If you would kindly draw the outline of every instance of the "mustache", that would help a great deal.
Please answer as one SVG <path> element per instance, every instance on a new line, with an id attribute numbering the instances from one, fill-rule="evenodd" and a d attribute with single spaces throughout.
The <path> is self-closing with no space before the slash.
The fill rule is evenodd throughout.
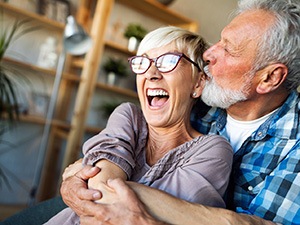
<path id="1" fill-rule="evenodd" d="M 213 79 L 213 77 L 209 70 L 209 68 L 207 64 L 203 69 L 205 76 L 207 80 Z"/>

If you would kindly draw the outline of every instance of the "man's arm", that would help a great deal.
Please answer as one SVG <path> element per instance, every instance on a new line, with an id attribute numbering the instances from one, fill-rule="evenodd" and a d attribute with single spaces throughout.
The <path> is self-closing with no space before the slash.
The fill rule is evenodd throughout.
<path id="1" fill-rule="evenodd" d="M 113 189 L 118 189 L 127 190 L 125 193 L 127 193 L 128 185 L 137 195 L 137 196 L 144 204 L 149 213 L 159 220 L 170 224 L 211 225 L 219 224 L 220 225 L 226 224 L 239 225 L 274 225 L 273 222 L 264 220 L 256 216 L 242 214 L 238 214 L 232 211 L 226 209 L 220 208 L 208 207 L 200 204 L 192 203 L 176 198 L 164 192 L 137 183 L 127 182 L 127 187 L 120 179 L 109 183 Z M 126 200 L 128 202 L 136 202 L 137 200 L 131 195 L 127 195 Z"/>
<path id="2" fill-rule="evenodd" d="M 135 183 L 131 182 L 125 183 L 119 179 L 115 180 L 108 180 L 109 187 L 114 190 L 112 194 L 114 197 L 110 204 L 97 204 L 92 201 L 99 199 L 100 195 L 97 190 L 91 190 L 87 189 L 86 181 L 100 170 L 87 166 L 64 181 L 62 185 L 61 192 L 65 201 L 81 218 L 81 224 L 96 224 L 101 221 L 104 224 L 123 224 L 125 220 L 129 224 L 143 224 L 147 225 L 176 224 L 206 225 L 225 224 L 248 225 L 252 224 L 261 225 L 270 225 L 274 223 L 259 218 L 255 216 L 251 216 L 243 214 L 238 214 L 228 210 L 224 209 L 202 206 L 204 205 L 190 203 L 176 198 L 159 190 Z"/>

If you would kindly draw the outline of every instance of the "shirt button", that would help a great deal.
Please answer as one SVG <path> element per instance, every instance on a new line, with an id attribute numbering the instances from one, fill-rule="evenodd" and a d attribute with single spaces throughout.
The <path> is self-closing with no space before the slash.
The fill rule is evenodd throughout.
<path id="1" fill-rule="evenodd" d="M 248 191 L 252 192 L 253 191 L 253 187 L 252 186 L 248 186 Z"/>
<path id="2" fill-rule="evenodd" d="M 261 132 L 259 132 L 258 135 L 260 137 L 264 134 Z"/>

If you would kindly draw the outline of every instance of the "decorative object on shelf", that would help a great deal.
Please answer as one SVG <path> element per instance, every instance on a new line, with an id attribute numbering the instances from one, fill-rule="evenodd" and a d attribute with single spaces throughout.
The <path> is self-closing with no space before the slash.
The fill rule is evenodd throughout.
<path id="1" fill-rule="evenodd" d="M 167 6 L 171 4 L 171 3 L 175 1 L 173 0 L 156 0 L 161 3 L 162 3 L 162 4 Z"/>
<path id="2" fill-rule="evenodd" d="M 107 84 L 112 85 L 116 85 L 117 83 L 117 78 L 124 77 L 128 75 L 128 66 L 126 62 L 122 59 L 112 58 L 114 57 L 109 57 L 105 62 L 103 65 L 103 68 L 107 75 Z"/>
<path id="3" fill-rule="evenodd" d="M 38 156 L 35 173 L 33 181 L 32 195 L 31 204 L 35 203 L 35 194 L 38 188 L 40 181 L 43 164 L 47 148 L 48 142 L 51 126 L 51 122 L 53 118 L 54 111 L 63 72 L 66 54 L 68 53 L 72 55 L 81 55 L 86 53 L 90 48 L 92 44 L 92 40 L 82 28 L 76 22 L 74 16 L 68 16 L 66 25 L 64 30 L 63 43 L 63 50 L 59 57 L 51 96 L 50 97 L 49 104 L 46 116 L 46 120 L 43 133 Z"/>
<path id="4" fill-rule="evenodd" d="M 39 9 L 38 10 L 40 14 L 45 15 L 47 18 L 55 20 L 56 19 L 55 0 L 39 0 L 39 7 L 38 5 Z"/>
<path id="5" fill-rule="evenodd" d="M 56 18 L 55 18 L 58 22 L 65 23 L 66 23 L 67 18 L 70 14 L 70 2 L 67 0 L 56 0 L 55 3 L 56 14 Z"/>
<path id="6" fill-rule="evenodd" d="M 49 101 L 49 96 L 45 94 L 41 94 L 32 92 L 30 95 L 29 110 L 29 114 L 31 115 L 35 115 L 45 117 L 47 113 L 48 109 Z"/>
<path id="7" fill-rule="evenodd" d="M 39 13 L 44 15 L 48 18 L 55 20 L 62 23 L 66 23 L 66 18 L 67 20 L 68 15 L 70 15 L 70 2 L 67 0 L 39 0 L 38 5 L 38 11 Z"/>
<path id="8" fill-rule="evenodd" d="M 136 51 L 140 42 L 144 37 L 147 33 L 148 31 L 143 27 L 140 24 L 130 23 L 126 28 L 124 32 L 124 36 L 128 39 L 128 50 L 131 51 Z"/>
<path id="9" fill-rule="evenodd" d="M 47 37 L 44 43 L 40 46 L 40 50 L 38 58 L 37 65 L 43 68 L 51 69 L 56 67 L 58 57 L 57 48 L 57 41 L 54 37 L 48 36 L 50 37 Z"/>

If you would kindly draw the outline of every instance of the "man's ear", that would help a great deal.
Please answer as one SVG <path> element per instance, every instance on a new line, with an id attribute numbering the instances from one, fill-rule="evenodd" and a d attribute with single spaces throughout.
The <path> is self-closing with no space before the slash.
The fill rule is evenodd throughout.
<path id="1" fill-rule="evenodd" d="M 257 90 L 257 92 L 261 94 L 268 93 L 278 88 L 284 81 L 285 80 L 288 73 L 288 69 L 286 65 L 280 63 L 276 63 L 268 66 L 264 69 L 263 70 L 261 74 L 261 78 L 256 90 Z"/>

